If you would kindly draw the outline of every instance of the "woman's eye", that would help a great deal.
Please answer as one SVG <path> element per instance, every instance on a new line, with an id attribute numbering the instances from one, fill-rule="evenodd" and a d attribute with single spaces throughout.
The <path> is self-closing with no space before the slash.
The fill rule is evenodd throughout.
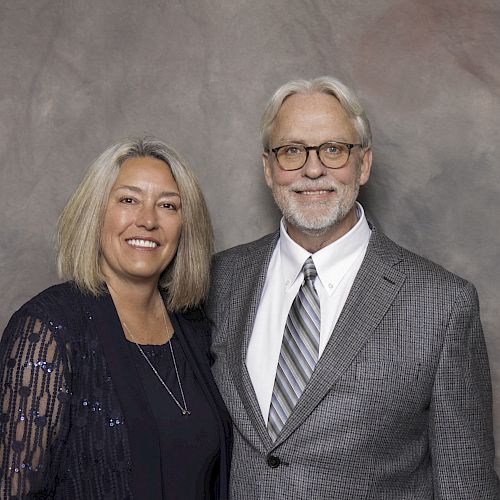
<path id="1" fill-rule="evenodd" d="M 171 203 L 164 203 L 163 202 L 162 207 L 167 209 L 170 210 L 176 211 L 177 210 L 177 206 L 175 204 Z"/>
<path id="2" fill-rule="evenodd" d="M 129 197 L 124 197 L 120 198 L 120 203 L 128 204 L 132 204 L 136 201 L 133 198 Z"/>

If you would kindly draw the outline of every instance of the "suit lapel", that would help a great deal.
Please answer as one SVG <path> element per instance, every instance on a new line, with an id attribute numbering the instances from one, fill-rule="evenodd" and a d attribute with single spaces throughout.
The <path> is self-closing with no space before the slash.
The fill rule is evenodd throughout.
<path id="1" fill-rule="evenodd" d="M 246 354 L 257 310 L 265 282 L 268 266 L 280 233 L 276 232 L 248 249 L 247 254 L 243 255 L 234 271 L 230 301 L 226 324 L 227 332 L 227 362 L 241 400 L 254 428 L 263 442 L 270 444 L 271 440 L 264 423 L 255 393 L 246 365 Z"/>
<path id="2" fill-rule="evenodd" d="M 405 275 L 392 267 L 402 259 L 396 245 L 374 229 L 365 257 L 356 277 L 344 307 L 327 345 L 305 390 L 285 425 L 275 444 L 279 445 L 305 420 L 330 390 L 338 379 L 352 363 L 358 353 L 366 343 L 396 297 L 405 279 Z"/>

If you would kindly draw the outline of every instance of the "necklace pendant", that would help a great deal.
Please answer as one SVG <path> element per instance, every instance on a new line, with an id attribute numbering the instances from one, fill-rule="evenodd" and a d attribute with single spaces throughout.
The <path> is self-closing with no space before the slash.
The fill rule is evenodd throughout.
<path id="1" fill-rule="evenodd" d="M 188 416 L 192 414 L 187 408 L 186 402 L 182 385 L 179 374 L 171 340 L 168 342 L 170 349 L 172 361 L 174 367 L 179 389 L 182 398 L 183 406 L 181 404 L 171 391 L 154 366 L 139 344 L 135 340 L 134 336 L 123 321 L 122 325 L 128 333 L 140 352 L 142 356 L 156 376 L 159 381 L 181 411 L 183 416 Z M 165 330 L 167 330 L 167 324 L 165 307 L 163 308 L 164 324 Z"/>

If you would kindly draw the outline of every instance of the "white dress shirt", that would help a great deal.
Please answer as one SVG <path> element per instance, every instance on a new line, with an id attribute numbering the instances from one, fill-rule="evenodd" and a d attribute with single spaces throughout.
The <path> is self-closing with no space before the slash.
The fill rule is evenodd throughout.
<path id="1" fill-rule="evenodd" d="M 341 312 L 366 252 L 371 233 L 362 208 L 358 202 L 357 207 L 358 223 L 341 238 L 313 254 L 301 247 L 289 237 L 284 220 L 280 223 L 280 237 L 270 261 L 263 290 L 247 352 L 246 364 L 266 426 L 286 320 L 293 301 L 303 281 L 302 265 L 311 255 L 318 274 L 315 280 L 315 287 L 320 298 L 321 322 L 319 357 L 323 353 Z"/>

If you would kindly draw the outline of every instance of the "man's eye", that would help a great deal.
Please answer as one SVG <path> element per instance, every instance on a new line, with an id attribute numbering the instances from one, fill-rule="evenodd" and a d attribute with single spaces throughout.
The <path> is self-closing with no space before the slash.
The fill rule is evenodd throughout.
<path id="1" fill-rule="evenodd" d="M 301 154 L 301 149 L 296 146 L 288 146 L 284 148 L 284 153 L 289 156 L 293 156 Z"/>
<path id="2" fill-rule="evenodd" d="M 334 145 L 331 145 L 325 148 L 325 153 L 334 155 L 340 153 L 341 151 L 339 147 Z"/>

